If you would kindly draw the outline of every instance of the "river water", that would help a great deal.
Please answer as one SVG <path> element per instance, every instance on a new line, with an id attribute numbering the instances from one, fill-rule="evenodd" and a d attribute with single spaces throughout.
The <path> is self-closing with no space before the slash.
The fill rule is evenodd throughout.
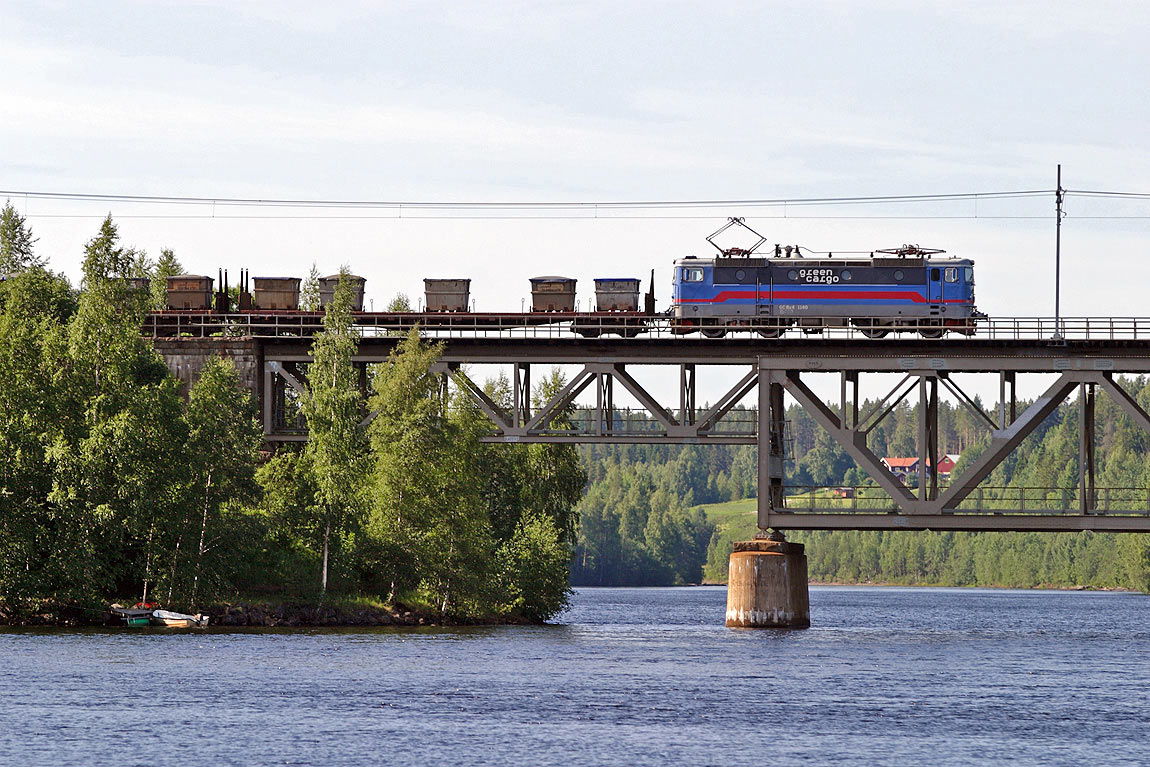
<path id="1" fill-rule="evenodd" d="M 0 765 L 375 765 L 782 765 L 1149 764 L 1150 760 L 1150 596 L 1116 593 L 833 587 L 811 587 L 813 628 L 799 632 L 724 629 L 725 588 L 581 589 L 559 625 L 536 627 L 279 631 L 192 630 L 10 631 L 0 633 Z"/>

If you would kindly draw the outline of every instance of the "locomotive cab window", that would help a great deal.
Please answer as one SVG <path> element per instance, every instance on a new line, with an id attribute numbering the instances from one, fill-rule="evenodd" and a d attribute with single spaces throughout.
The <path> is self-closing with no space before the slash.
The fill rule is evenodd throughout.
<path id="1" fill-rule="evenodd" d="M 700 268 L 683 268 L 683 282 L 703 282 L 703 270 Z"/>
<path id="2" fill-rule="evenodd" d="M 973 275 L 973 268 L 968 266 L 969 267 L 963 267 L 964 277 L 965 281 L 969 284 L 974 284 Z"/>
<path id="3" fill-rule="evenodd" d="M 940 277 L 940 270 L 937 268 L 931 268 L 930 271 L 930 281 L 939 281 Z"/>
<path id="4" fill-rule="evenodd" d="M 944 270 L 944 280 L 949 283 L 954 283 L 958 281 L 958 268 L 954 267 L 949 267 Z"/>

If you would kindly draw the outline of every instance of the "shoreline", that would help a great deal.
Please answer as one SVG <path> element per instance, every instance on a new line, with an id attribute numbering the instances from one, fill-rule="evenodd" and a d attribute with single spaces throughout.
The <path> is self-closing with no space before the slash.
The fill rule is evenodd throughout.
<path id="1" fill-rule="evenodd" d="M 879 587 L 920 588 L 988 589 L 1014 590 L 1027 591 L 1111 592 L 1142 593 L 1136 589 L 1122 586 L 1098 586 L 1088 585 L 1060 586 L 1049 584 L 1034 586 L 992 585 L 955 585 L 928 583 L 908 583 L 877 581 L 856 582 L 852 581 L 808 580 L 808 586 L 856 586 Z M 726 582 L 705 582 L 698 585 L 709 586 L 726 586 Z"/>
<path id="2" fill-rule="evenodd" d="M 401 606 L 392 609 L 370 606 L 355 606 L 296 603 L 278 604 L 247 602 L 213 604 L 197 612 L 210 617 L 207 628 L 296 628 L 427 627 L 522 625 L 536 625 L 533 621 L 516 616 L 463 617 L 424 612 Z M 0 609 L 0 627 L 70 627 L 74 628 L 115 627 L 128 628 L 120 617 L 108 611 L 97 611 L 71 606 L 20 617 Z"/>

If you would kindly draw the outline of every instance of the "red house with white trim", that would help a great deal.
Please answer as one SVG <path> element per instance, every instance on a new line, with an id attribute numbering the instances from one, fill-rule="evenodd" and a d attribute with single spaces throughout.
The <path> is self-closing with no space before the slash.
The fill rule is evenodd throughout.
<path id="1" fill-rule="evenodd" d="M 894 475 L 904 480 L 910 475 L 919 473 L 919 458 L 887 457 L 882 459 L 882 463 Z M 946 454 L 938 463 L 938 478 L 942 481 L 947 481 L 961 456 L 957 454 Z M 930 476 L 932 463 L 928 462 L 926 475 Z"/>
<path id="2" fill-rule="evenodd" d="M 881 461 L 893 475 L 905 480 L 908 475 L 917 474 L 919 469 L 919 458 L 912 458 L 886 457 Z"/>

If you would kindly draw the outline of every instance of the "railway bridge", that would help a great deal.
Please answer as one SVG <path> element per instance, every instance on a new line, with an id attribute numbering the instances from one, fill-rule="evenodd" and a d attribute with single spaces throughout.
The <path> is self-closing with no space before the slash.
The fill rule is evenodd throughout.
<path id="1" fill-rule="evenodd" d="M 803 547 L 783 540 L 784 531 L 825 529 L 900 530 L 1150 532 L 1150 489 L 1100 488 L 1095 483 L 1095 403 L 1102 394 L 1140 427 L 1150 431 L 1150 415 L 1122 385 L 1119 375 L 1150 375 L 1150 318 L 988 318 L 975 335 L 928 339 L 911 334 L 877 340 L 847 328 L 809 328 L 797 337 L 765 338 L 749 333 L 721 339 L 677 335 L 657 321 L 646 319 L 639 335 L 632 324 L 608 325 L 588 334 L 588 324 L 603 319 L 556 316 L 541 324 L 537 315 L 357 314 L 361 339 L 355 362 L 363 368 L 384 362 L 404 333 L 417 323 L 429 339 L 443 341 L 445 351 L 434 371 L 467 393 L 492 422 L 487 441 L 513 443 L 744 443 L 758 446 L 758 528 L 756 540 L 735 545 L 729 586 L 728 625 L 799 626 L 810 624 Z M 290 406 L 305 386 L 311 341 L 322 316 L 312 313 L 191 318 L 155 313 L 144 328 L 176 374 L 190 381 L 210 354 L 231 353 L 259 401 L 268 443 L 307 439 Z M 940 456 L 938 415 L 940 393 L 969 410 L 990 434 L 987 448 L 944 487 L 934 475 L 911 488 L 891 473 L 867 444 L 867 437 L 902 401 L 917 400 L 919 466 L 934 465 Z M 848 500 L 789 502 L 784 477 L 788 440 L 784 398 L 790 395 L 882 490 Z M 980 484 L 1063 403 L 1076 396 L 1079 425 L 1078 480 L 1074 488 L 989 489 Z M 576 371 L 548 402 L 532 403 L 533 370 L 560 365 Z M 493 401 L 468 370 L 488 366 L 504 370 L 512 386 L 512 407 Z M 1042 393 L 1022 404 L 1016 389 L 1030 378 Z M 888 393 L 877 400 L 862 397 L 859 387 L 874 380 Z M 706 385 L 713 371 L 721 370 L 722 390 Z M 992 407 L 970 392 L 998 392 Z M 714 398 L 700 407 L 700 385 Z M 633 401 L 635 408 L 617 407 L 617 398 Z M 587 404 L 559 423 L 580 401 Z"/>

